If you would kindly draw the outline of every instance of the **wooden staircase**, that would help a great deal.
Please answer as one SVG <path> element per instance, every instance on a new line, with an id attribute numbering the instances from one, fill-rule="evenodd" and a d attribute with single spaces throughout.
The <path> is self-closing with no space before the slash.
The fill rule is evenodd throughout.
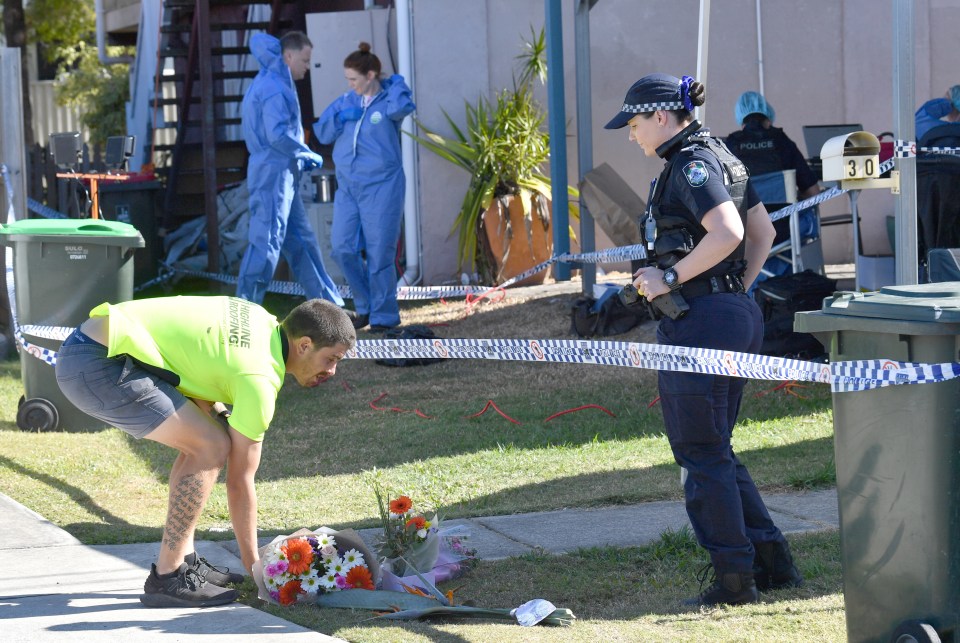
<path id="1" fill-rule="evenodd" d="M 250 54 L 247 46 L 223 46 L 224 34 L 236 34 L 235 42 L 242 43 L 250 32 L 265 32 L 275 34 L 290 27 L 290 20 L 281 20 L 281 6 L 285 0 L 265 0 L 256 4 L 243 0 L 165 0 L 163 23 L 161 27 L 161 51 L 157 66 L 157 107 L 173 106 L 176 118 L 165 119 L 165 129 L 174 128 L 173 144 L 155 142 L 154 153 L 168 160 L 164 167 L 158 166 L 157 171 L 165 183 L 161 226 L 162 234 L 193 218 L 207 216 L 208 271 L 219 272 L 219 241 L 217 211 L 217 192 L 223 186 L 245 180 L 248 154 L 241 136 L 228 137 L 228 130 L 240 124 L 239 111 L 242 93 L 226 93 L 224 81 L 255 77 L 258 71 L 256 62 L 243 71 L 224 71 L 224 57 Z M 265 22 L 247 22 L 247 11 L 251 4 L 269 5 L 271 19 Z M 166 60 L 172 60 L 175 74 L 164 74 Z M 236 117 L 225 117 L 227 105 L 236 106 Z"/>

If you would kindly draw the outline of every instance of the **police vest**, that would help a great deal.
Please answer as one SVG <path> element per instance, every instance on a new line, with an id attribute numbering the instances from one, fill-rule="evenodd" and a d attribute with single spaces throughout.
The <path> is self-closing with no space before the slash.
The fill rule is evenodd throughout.
<path id="1" fill-rule="evenodd" d="M 691 216 L 686 217 L 664 214 L 659 207 L 664 187 L 667 183 L 679 154 L 674 154 L 660 175 L 650 199 L 650 210 L 656 223 L 656 237 L 652 253 L 659 267 L 664 268 L 674 265 L 694 248 L 707 234 L 706 229 Z M 683 149 L 707 149 L 716 156 L 723 170 L 723 182 L 746 228 L 746 190 L 749 173 L 743 162 L 733 155 L 723 142 L 713 137 L 693 134 L 685 140 Z M 729 274 L 741 275 L 745 268 L 745 238 L 730 255 L 716 265 L 697 276 L 694 280 Z"/>
<path id="2" fill-rule="evenodd" d="M 745 164 L 751 175 L 758 175 L 790 169 L 783 166 L 783 157 L 786 146 L 785 141 L 786 137 L 782 129 L 773 127 L 765 129 L 761 126 L 748 124 L 745 129 L 730 134 L 726 139 L 726 143 L 730 151 Z"/>

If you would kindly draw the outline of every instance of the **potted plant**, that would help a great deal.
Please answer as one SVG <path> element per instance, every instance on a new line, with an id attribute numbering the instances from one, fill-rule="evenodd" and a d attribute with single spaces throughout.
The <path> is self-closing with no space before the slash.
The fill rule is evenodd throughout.
<path id="1" fill-rule="evenodd" d="M 425 136 L 413 136 L 421 145 L 468 172 L 471 180 L 451 230 L 458 233 L 458 256 L 460 267 L 469 266 L 472 271 L 478 268 L 478 249 L 480 274 L 493 283 L 500 283 L 548 259 L 552 254 L 552 238 L 551 179 L 543 173 L 543 166 L 549 159 L 549 135 L 542 128 L 546 113 L 533 95 L 532 84 L 535 77 L 543 83 L 546 77 L 544 30 L 538 35 L 531 30 L 533 36 L 518 59 L 522 61 L 519 79 L 514 79 L 513 88 L 499 91 L 494 100 L 481 96 L 475 104 L 465 103 L 466 128 L 462 130 L 448 114 L 443 113 L 454 136 L 445 138 L 417 121 Z M 579 195 L 575 188 L 568 186 L 572 215 L 577 216 L 576 201 Z M 543 271 L 519 283 L 541 283 L 549 271 Z"/>

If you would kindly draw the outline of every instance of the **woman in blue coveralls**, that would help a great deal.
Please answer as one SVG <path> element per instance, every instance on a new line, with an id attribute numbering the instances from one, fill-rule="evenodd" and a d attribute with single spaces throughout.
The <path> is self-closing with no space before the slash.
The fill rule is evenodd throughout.
<path id="1" fill-rule="evenodd" d="M 395 262 L 402 221 L 405 186 L 405 178 L 401 162 L 400 126 L 403 119 L 415 110 L 410 90 L 400 75 L 381 80 L 381 62 L 366 43 L 360 43 L 359 48 L 344 59 L 345 76 L 351 89 L 330 104 L 313 127 L 317 138 L 323 144 L 334 143 L 333 157 L 338 185 L 334 202 L 334 217 L 331 234 L 332 252 L 351 288 L 357 317 L 353 322 L 358 330 L 370 323 L 370 330 L 375 332 L 398 326 L 400 318 L 396 295 L 397 280 Z"/>
<path id="2" fill-rule="evenodd" d="M 762 318 L 757 304 L 743 292 L 755 279 L 773 241 L 775 230 L 762 204 L 747 183 L 747 171 L 720 141 L 709 136 L 692 116 L 693 107 L 704 104 L 704 86 L 686 75 L 681 79 L 660 73 L 641 78 L 630 88 L 619 113 L 605 126 L 608 130 L 630 126 L 629 140 L 637 142 L 646 155 L 663 157 L 667 164 L 652 188 L 644 228 L 645 240 L 654 246 L 656 265 L 637 270 L 633 284 L 648 301 L 679 291 L 690 309 L 678 319 L 663 317 L 657 329 L 660 344 L 752 353 L 761 348 Z M 715 582 L 687 604 L 706 605 L 751 603 L 758 600 L 757 590 L 797 586 L 803 581 L 794 564 L 785 538 L 773 522 L 747 470 L 732 451 L 731 438 L 746 380 L 737 377 L 660 371 L 659 387 L 666 431 L 676 462 L 687 470 L 685 489 L 686 509 L 699 543 L 710 553 Z"/>

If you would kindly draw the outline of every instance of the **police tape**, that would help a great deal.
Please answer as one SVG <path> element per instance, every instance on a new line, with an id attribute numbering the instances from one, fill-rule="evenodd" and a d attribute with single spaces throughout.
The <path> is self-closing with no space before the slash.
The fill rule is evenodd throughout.
<path id="1" fill-rule="evenodd" d="M 772 221 L 777 221 L 793 214 L 840 196 L 851 191 L 834 186 L 814 196 L 783 208 L 769 214 Z M 894 159 L 888 159 L 879 165 L 879 173 L 882 174 L 894 168 Z"/>
<path id="2" fill-rule="evenodd" d="M 720 375 L 767 380 L 796 380 L 830 384 L 833 393 L 860 391 L 895 385 L 945 382 L 960 376 L 960 363 L 926 364 L 899 362 L 885 359 L 865 360 L 828 364 L 723 350 L 612 341 L 528 339 L 403 339 L 360 340 L 355 348 L 347 353 L 347 358 L 364 359 L 408 358 L 483 359 L 545 363 L 574 363 Z"/>
<path id="3" fill-rule="evenodd" d="M 418 300 L 439 299 L 448 297 L 483 296 L 492 291 L 509 287 L 539 273 L 557 263 L 614 263 L 629 260 L 646 258 L 646 252 L 642 244 L 612 248 L 588 253 L 574 254 L 566 253 L 552 257 L 495 286 L 478 286 L 472 285 L 450 286 L 398 286 L 397 291 L 397 300 Z M 163 275 L 142 286 L 138 287 L 138 291 L 146 287 L 169 279 L 178 274 L 231 284 L 237 283 L 238 277 L 234 275 L 163 266 Z M 300 283 L 272 280 L 266 288 L 270 292 L 294 296 L 307 296 Z M 352 292 L 348 285 L 338 285 L 338 292 L 343 299 L 352 299 Z"/>
<path id="4" fill-rule="evenodd" d="M 830 384 L 833 392 L 861 391 L 895 385 L 943 382 L 960 376 L 960 363 L 930 364 L 908 363 L 882 359 L 828 364 L 720 350 L 609 341 L 568 340 L 480 339 L 439 339 L 401 339 L 360 340 L 347 356 L 356 359 L 410 358 L 473 359 L 589 364 L 710 374 L 769 380 L 798 380 Z M 537 273 L 556 262 L 595 263 L 646 258 L 645 249 L 640 244 L 575 255 L 567 253 L 555 256 L 493 288 L 470 286 L 399 287 L 397 299 L 422 299 L 482 294 L 511 285 Z M 22 350 L 48 364 L 56 365 L 56 351 L 28 342 L 26 336 L 62 341 L 72 332 L 72 328 L 36 325 L 18 326 L 11 249 L 6 247 L 6 282 L 16 340 Z M 770 218 L 776 220 L 840 195 L 848 190 L 833 189 L 773 213 Z M 273 281 L 270 285 L 287 294 L 304 294 L 299 284 Z M 195 271 L 178 271 L 235 284 L 236 276 Z M 0 172 L 10 192 L 6 166 L 0 165 Z M 891 159 L 880 165 L 881 174 L 894 166 Z M 12 206 L 8 211 L 8 224 L 14 220 Z"/>
<path id="5" fill-rule="evenodd" d="M 898 139 L 894 142 L 894 156 L 898 158 L 908 158 L 918 156 L 918 152 L 933 154 L 960 155 L 960 147 L 949 147 L 929 146 L 917 147 L 916 141 L 910 141 Z"/>

